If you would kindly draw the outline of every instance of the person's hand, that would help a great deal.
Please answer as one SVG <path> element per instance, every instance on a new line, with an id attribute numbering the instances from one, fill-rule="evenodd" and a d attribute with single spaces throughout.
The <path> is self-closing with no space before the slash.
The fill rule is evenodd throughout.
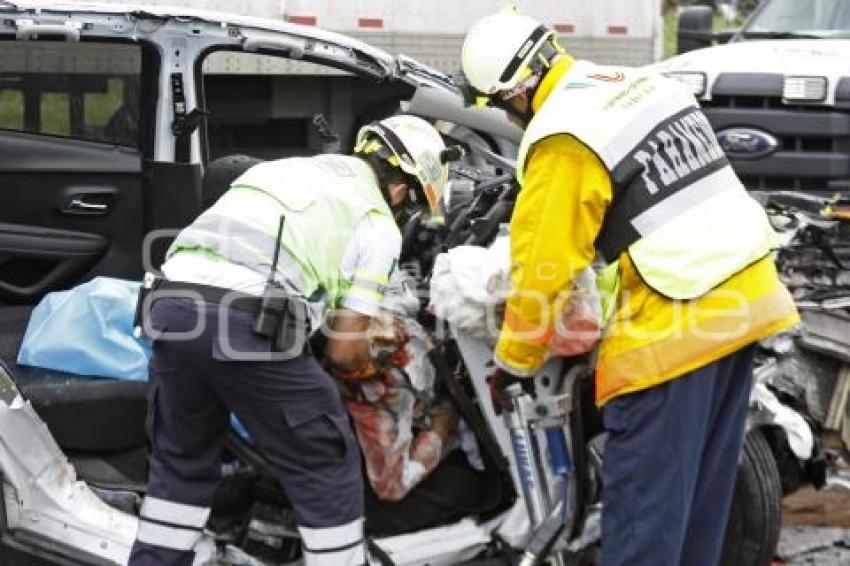
<path id="1" fill-rule="evenodd" d="M 393 328 L 395 345 L 400 349 L 410 341 L 411 335 L 404 321 L 401 317 L 393 317 Z"/>
<path id="2" fill-rule="evenodd" d="M 516 376 L 498 367 L 486 378 L 494 411 L 496 415 L 500 415 L 504 412 L 511 412 L 513 408 L 511 397 L 505 390 L 512 384 L 518 383 L 527 394 L 534 396 L 534 385 L 533 378 Z"/>
<path id="3" fill-rule="evenodd" d="M 372 361 L 368 359 L 367 363 L 359 368 L 352 370 L 346 370 L 332 366 L 329 368 L 332 375 L 346 382 L 363 382 L 375 379 L 378 374 L 378 369 Z"/>
<path id="4" fill-rule="evenodd" d="M 389 312 L 381 311 L 372 319 L 369 330 L 369 337 L 372 343 L 373 347 L 378 347 L 386 349 L 399 348 L 407 344 L 410 339 L 410 334 L 403 318 L 396 316 Z"/>
<path id="5" fill-rule="evenodd" d="M 601 333 L 600 329 L 599 314 L 593 308 L 590 302 L 577 295 L 573 295 L 561 314 L 561 319 L 556 326 L 556 331 L 549 345 L 550 353 L 554 356 L 570 357 L 586 353 L 592 350 L 598 342 Z"/>
<path id="6" fill-rule="evenodd" d="M 398 367 L 402 368 L 408 365 L 411 359 L 411 353 L 406 346 L 412 337 L 403 319 L 387 314 L 383 313 L 374 319 L 371 330 L 372 341 L 370 351 L 374 363 L 380 368 Z"/>
<path id="7" fill-rule="evenodd" d="M 326 366 L 333 375 L 345 380 L 358 381 L 371 378 L 375 374 L 376 370 L 370 356 L 370 345 L 368 333 L 371 317 L 343 308 L 336 310 L 329 324 L 328 340 L 325 350 L 325 360 Z"/>

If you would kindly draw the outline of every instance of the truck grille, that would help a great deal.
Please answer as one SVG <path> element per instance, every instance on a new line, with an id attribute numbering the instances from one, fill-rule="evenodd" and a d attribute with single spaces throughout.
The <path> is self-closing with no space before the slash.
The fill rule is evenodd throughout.
<path id="1" fill-rule="evenodd" d="M 781 78 L 773 74 L 722 74 L 715 83 L 711 99 L 700 102 L 706 115 L 717 133 L 738 128 L 749 128 L 769 134 L 777 141 L 777 147 L 766 155 L 749 158 L 729 156 L 730 162 L 748 189 L 759 190 L 791 190 L 811 192 L 823 192 L 850 191 L 850 112 L 840 109 L 807 105 L 787 105 L 781 99 Z"/>

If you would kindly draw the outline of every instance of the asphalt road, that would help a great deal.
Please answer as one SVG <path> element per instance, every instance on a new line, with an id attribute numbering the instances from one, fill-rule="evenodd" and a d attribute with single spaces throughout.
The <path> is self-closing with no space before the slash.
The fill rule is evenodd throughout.
<path id="1" fill-rule="evenodd" d="M 786 498 L 783 503 L 783 529 L 777 551 L 777 563 L 790 565 L 845 566 L 850 565 L 850 482 L 847 477 L 849 473 L 833 476 L 825 489 L 819 491 L 809 487 L 804 488 Z"/>

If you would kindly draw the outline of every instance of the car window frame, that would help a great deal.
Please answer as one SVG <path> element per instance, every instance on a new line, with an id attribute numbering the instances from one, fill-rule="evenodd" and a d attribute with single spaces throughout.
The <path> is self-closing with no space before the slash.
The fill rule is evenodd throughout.
<path id="1" fill-rule="evenodd" d="M 144 41 L 134 41 L 123 38 L 118 38 L 98 36 L 82 37 L 78 42 L 66 42 L 70 43 L 131 45 L 139 48 L 138 96 L 138 129 L 136 133 L 136 141 L 134 145 L 130 145 L 75 135 L 71 133 L 67 135 L 27 129 L 27 122 L 26 115 L 29 102 L 26 91 L 22 91 L 24 95 L 24 127 L 19 129 L 0 127 L 0 132 L 31 136 L 39 136 L 72 142 L 81 142 L 98 144 L 108 147 L 118 147 L 123 151 L 136 152 L 141 155 L 149 153 L 146 146 L 150 141 L 144 131 L 146 126 L 148 111 L 146 101 L 146 92 L 151 92 L 145 87 L 146 59 L 154 45 L 149 45 Z M 62 43 L 51 38 L 47 38 L 43 40 L 22 40 L 11 37 L 0 37 L 0 52 L 5 42 L 41 42 Z M 68 96 L 68 104 L 71 105 L 70 90 L 65 90 L 50 94 L 64 94 Z M 40 112 L 42 101 L 38 100 L 36 111 Z M 83 107 L 80 114 L 86 113 Z"/>
<path id="2" fill-rule="evenodd" d="M 196 105 L 206 111 L 206 94 L 204 84 L 204 77 L 203 66 L 208 57 L 218 52 L 231 52 L 251 55 L 277 57 L 295 63 L 309 63 L 348 73 L 361 79 L 369 80 L 377 84 L 388 81 L 403 81 L 415 89 L 416 85 L 397 75 L 392 74 L 380 75 L 371 69 L 343 62 L 337 59 L 308 53 L 304 53 L 295 58 L 282 48 L 261 48 L 248 50 L 238 43 L 217 43 L 199 51 L 193 66 L 193 72 L 197 96 Z M 199 126 L 201 158 L 204 165 L 209 163 L 210 154 L 209 139 L 209 124 L 206 115 Z M 274 34 L 279 32 L 268 30 L 262 32 Z M 301 36 L 306 40 L 310 36 Z M 356 58 L 357 51 L 353 50 Z"/>

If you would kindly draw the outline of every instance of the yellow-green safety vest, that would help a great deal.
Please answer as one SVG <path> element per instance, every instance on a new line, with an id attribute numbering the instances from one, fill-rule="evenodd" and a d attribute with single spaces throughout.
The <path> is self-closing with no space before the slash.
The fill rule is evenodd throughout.
<path id="1" fill-rule="evenodd" d="M 203 254 L 249 268 L 265 278 L 270 274 L 280 216 L 285 215 L 284 231 L 275 279 L 290 290 L 311 301 L 324 301 L 328 308 L 337 308 L 352 283 L 340 274 L 340 265 L 357 226 L 366 214 L 377 214 L 392 218 L 391 211 L 382 195 L 371 167 L 360 158 L 337 155 L 322 155 L 309 158 L 292 158 L 266 162 L 254 166 L 237 179 L 225 195 L 178 235 L 167 253 L 168 258 L 181 254 Z"/>
<path id="2" fill-rule="evenodd" d="M 576 61 L 556 85 L 528 126 L 521 143 L 517 163 L 517 176 L 521 180 L 529 149 L 537 141 L 556 134 L 571 134 L 593 150 L 610 173 L 615 193 L 595 245 L 607 262 L 615 262 L 623 252 L 628 254 L 646 284 L 668 298 L 684 300 L 700 297 L 739 271 L 768 255 L 778 242 L 764 209 L 750 197 L 730 166 L 708 122 L 689 90 L 678 81 L 639 69 L 596 65 L 585 61 Z"/>

